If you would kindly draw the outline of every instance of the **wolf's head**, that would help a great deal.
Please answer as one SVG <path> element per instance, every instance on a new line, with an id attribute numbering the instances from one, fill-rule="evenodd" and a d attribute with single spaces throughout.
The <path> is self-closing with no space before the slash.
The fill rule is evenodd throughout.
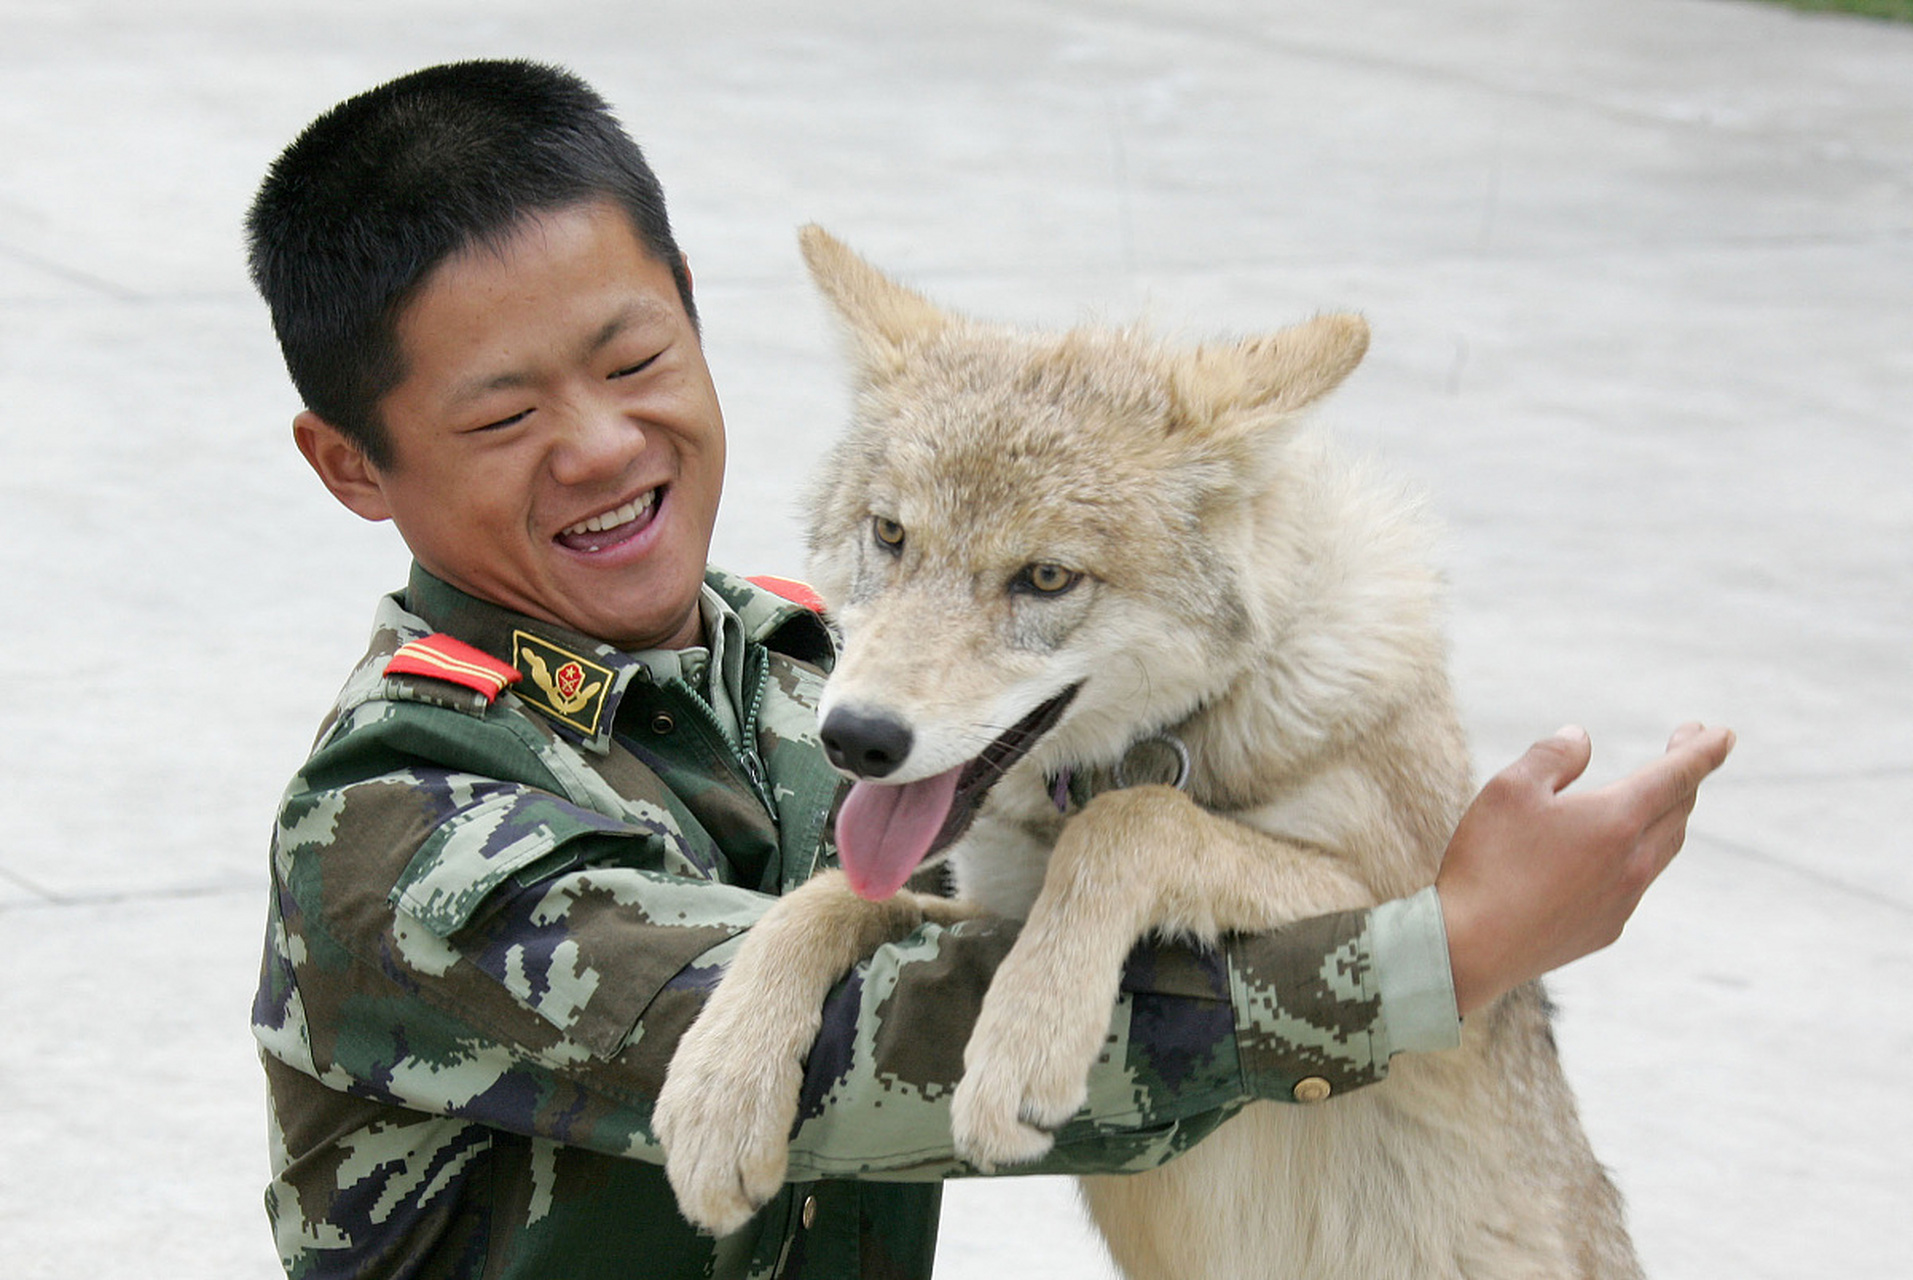
<path id="1" fill-rule="evenodd" d="M 855 416 L 811 496 L 810 574 L 846 631 L 846 648 L 821 704 L 823 739 L 835 764 L 862 779 L 839 816 L 838 844 L 854 886 L 871 897 L 891 894 L 925 857 L 959 836 L 988 787 L 1027 756 L 1031 770 L 1108 763 L 1141 735 L 1178 721 L 1233 680 L 1266 616 L 1263 583 L 1283 577 L 1258 530 L 1285 478 L 1284 454 L 1297 414 L 1342 382 L 1364 355 L 1368 328 L 1358 316 L 1324 316 L 1262 338 L 1173 350 L 1135 331 L 1076 330 L 1062 335 L 1029 335 L 956 317 L 886 277 L 818 227 L 801 235 L 812 275 L 847 327 L 857 371 Z"/>

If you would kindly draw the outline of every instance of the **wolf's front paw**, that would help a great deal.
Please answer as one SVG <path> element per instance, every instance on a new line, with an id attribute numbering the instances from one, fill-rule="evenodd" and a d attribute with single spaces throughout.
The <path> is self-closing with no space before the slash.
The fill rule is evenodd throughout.
<path id="1" fill-rule="evenodd" d="M 787 1166 L 787 1144 L 801 1085 L 801 1071 L 793 1064 L 771 1068 L 743 1063 L 733 1053 L 729 1062 L 717 1064 L 687 1036 L 672 1064 L 653 1115 L 653 1130 L 666 1152 L 666 1171 L 683 1216 L 695 1226 L 719 1236 L 737 1231 L 781 1189 Z"/>
<path id="2" fill-rule="evenodd" d="M 1001 1167 L 1032 1162 L 1047 1154 L 1054 1142 L 1054 1132 L 1080 1107 L 1080 1100 L 1048 1109 L 1028 1101 L 1023 1084 L 1008 1072 L 967 1071 L 952 1100 L 952 1125 L 955 1148 L 959 1155 L 985 1173 Z"/>
<path id="3" fill-rule="evenodd" d="M 1087 1096 L 1087 1073 L 1102 1028 L 1092 1028 L 1090 1053 L 1080 1053 L 1079 1036 L 1059 1035 L 1060 1027 L 1051 1019 L 1038 1020 L 1034 1010 L 1016 1007 L 1022 1002 L 998 999 L 999 991 L 990 992 L 965 1053 L 966 1070 L 952 1101 L 952 1129 L 956 1149 L 966 1160 L 984 1170 L 1036 1160 L 1051 1150 L 1055 1134 L 1082 1106 Z"/>

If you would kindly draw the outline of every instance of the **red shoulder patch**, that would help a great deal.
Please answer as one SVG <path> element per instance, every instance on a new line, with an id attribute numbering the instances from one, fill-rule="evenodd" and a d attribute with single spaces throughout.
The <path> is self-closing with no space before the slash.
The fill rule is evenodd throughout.
<path id="1" fill-rule="evenodd" d="M 406 644 L 396 651 L 384 669 L 384 675 L 416 675 L 443 680 L 478 691 L 490 702 L 507 687 L 523 678 L 517 669 L 448 634 L 438 633 Z"/>
<path id="2" fill-rule="evenodd" d="M 817 613 L 825 613 L 825 602 L 809 585 L 799 581 L 770 575 L 758 575 L 746 579 L 754 585 Z"/>

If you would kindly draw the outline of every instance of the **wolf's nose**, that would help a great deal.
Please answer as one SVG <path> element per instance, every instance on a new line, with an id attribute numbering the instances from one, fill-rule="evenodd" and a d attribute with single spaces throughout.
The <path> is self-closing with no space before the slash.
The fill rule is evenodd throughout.
<path id="1" fill-rule="evenodd" d="M 863 778 L 882 778 L 895 771 L 909 754 L 913 741 L 912 732 L 906 724 L 890 716 L 867 714 L 844 708 L 832 710 L 820 728 L 820 739 L 832 765 Z"/>

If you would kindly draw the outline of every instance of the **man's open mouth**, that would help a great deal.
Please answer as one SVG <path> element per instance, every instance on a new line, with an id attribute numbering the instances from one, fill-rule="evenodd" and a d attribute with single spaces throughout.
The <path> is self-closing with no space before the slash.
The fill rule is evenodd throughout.
<path id="1" fill-rule="evenodd" d="M 616 508 L 588 518 L 561 531 L 555 536 L 555 540 L 570 550 L 585 552 L 598 552 L 628 540 L 646 527 L 655 511 L 663 490 L 661 486 L 646 491 L 630 501 Z"/>
<path id="2" fill-rule="evenodd" d="M 846 798 L 837 816 L 836 839 L 842 867 L 855 893 L 877 901 L 892 896 L 927 859 L 947 848 L 966 832 L 988 791 L 1057 723 L 1082 685 L 1078 682 L 1043 703 L 996 738 L 976 758 L 933 777 L 905 784 L 859 781 Z"/>

